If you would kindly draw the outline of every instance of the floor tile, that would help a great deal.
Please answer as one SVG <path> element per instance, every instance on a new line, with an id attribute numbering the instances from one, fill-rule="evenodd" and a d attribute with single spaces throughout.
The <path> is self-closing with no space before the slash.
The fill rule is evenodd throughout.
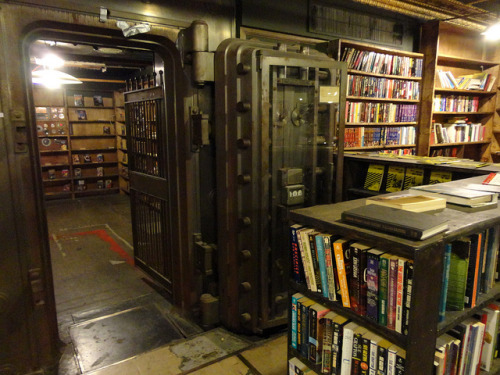
<path id="1" fill-rule="evenodd" d="M 245 351 L 240 355 L 243 357 L 262 375 L 286 375 L 288 367 L 287 364 L 287 335 L 283 335 L 251 349 Z"/>

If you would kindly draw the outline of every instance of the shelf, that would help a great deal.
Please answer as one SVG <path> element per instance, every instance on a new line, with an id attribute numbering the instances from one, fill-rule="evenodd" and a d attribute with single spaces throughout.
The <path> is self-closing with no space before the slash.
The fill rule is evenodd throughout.
<path id="1" fill-rule="evenodd" d="M 95 176 L 74 176 L 74 179 L 77 180 L 87 180 L 87 179 L 91 180 L 95 180 L 104 179 L 102 180 L 111 179 L 115 179 L 119 177 L 119 175 L 115 174 L 111 175 Z M 102 189 L 97 189 L 100 190 Z"/>
<path id="2" fill-rule="evenodd" d="M 462 321 L 469 317 L 478 312 L 483 308 L 489 303 L 499 298 L 500 298 L 500 283 L 497 282 L 496 284 L 489 293 L 479 295 L 476 307 L 472 308 L 467 308 L 462 311 L 446 311 L 445 320 L 438 324 L 438 336 L 444 333 L 460 323 Z"/>
<path id="3" fill-rule="evenodd" d="M 481 67 L 486 68 L 493 67 L 499 64 L 498 62 L 486 61 L 487 60 L 472 59 L 453 56 L 447 55 L 437 55 L 437 63 L 440 65 L 447 65 L 468 66 Z"/>
<path id="4" fill-rule="evenodd" d="M 475 142 L 467 142 L 447 143 L 435 144 L 428 146 L 432 148 L 441 147 L 461 146 L 475 145 L 481 145 L 488 144 L 491 142 L 489 141 L 479 141 Z"/>
<path id="5" fill-rule="evenodd" d="M 71 138 L 114 138 L 117 136 L 114 134 L 95 134 L 91 135 L 71 135 Z"/>
<path id="6" fill-rule="evenodd" d="M 62 182 L 66 181 L 69 182 L 73 179 L 69 177 L 65 177 L 67 178 L 61 178 L 49 179 L 45 179 L 41 180 L 45 183 L 58 182 Z"/>
<path id="7" fill-rule="evenodd" d="M 435 88 L 435 92 L 455 93 L 459 94 L 480 95 L 484 96 L 495 95 L 497 91 L 493 91 L 473 90 L 456 89 L 440 88 Z"/>
<path id="8" fill-rule="evenodd" d="M 120 190 L 127 194 L 130 194 L 130 191 L 124 188 L 120 188 Z"/>
<path id="9" fill-rule="evenodd" d="M 434 114 L 432 115 L 465 115 L 480 116 L 484 116 L 491 115 L 495 112 L 491 111 L 487 111 L 471 112 L 448 112 L 440 111 L 436 111 L 432 113 Z"/>
<path id="10" fill-rule="evenodd" d="M 344 126 L 375 126 L 373 127 L 382 126 L 416 126 L 418 122 L 382 122 L 376 123 L 356 122 L 349 122 L 344 124 L 346 125 Z"/>
<path id="11" fill-rule="evenodd" d="M 54 168 L 65 167 L 69 168 L 71 166 L 68 164 L 44 164 L 46 165 L 41 165 L 41 168 Z"/>
<path id="12" fill-rule="evenodd" d="M 49 199 L 54 198 L 66 198 L 71 197 L 72 191 L 65 191 L 63 192 L 54 192 L 44 193 L 44 196 Z"/>
<path id="13" fill-rule="evenodd" d="M 351 74 L 369 76 L 378 77 L 392 79 L 404 80 L 419 81 L 423 79 L 420 77 L 412 77 L 393 75 L 383 74 L 366 72 L 352 69 L 348 69 L 348 74 Z"/>
<path id="14" fill-rule="evenodd" d="M 332 301 L 326 298 L 321 294 L 309 291 L 306 285 L 299 284 L 291 280 L 290 283 L 292 289 L 297 291 L 333 310 L 343 316 L 359 323 L 387 339 L 393 343 L 403 348 L 406 348 L 408 342 L 407 337 L 395 331 L 391 330 L 386 327 L 382 326 L 375 322 L 359 315 L 350 309 L 343 307 L 341 303 L 339 302 Z"/>
<path id="15" fill-rule="evenodd" d="M 112 148 L 108 148 L 84 149 L 71 149 L 72 153 L 76 152 L 77 153 L 87 153 L 97 151 L 114 151 L 118 150 L 114 147 Z"/>
<path id="16" fill-rule="evenodd" d="M 121 174 L 120 173 L 119 177 L 124 179 L 125 180 L 129 180 L 129 177 Z"/>
<path id="17" fill-rule="evenodd" d="M 68 150 L 39 150 L 40 154 L 44 154 L 59 153 L 67 153 L 70 151 Z"/>
<path id="18" fill-rule="evenodd" d="M 128 152 L 128 149 L 124 148 L 119 148 L 117 149 L 123 152 Z"/>
<path id="19" fill-rule="evenodd" d="M 66 138 L 70 135 L 61 134 L 59 135 L 38 135 L 38 138 Z"/>
<path id="20" fill-rule="evenodd" d="M 411 144 L 407 145 L 382 145 L 378 146 L 362 147 L 347 147 L 343 149 L 352 151 L 357 150 L 367 150 L 386 149 L 405 148 L 411 148 L 415 147 L 415 144 Z"/>
<path id="21" fill-rule="evenodd" d="M 347 96 L 346 99 L 349 100 L 358 100 L 376 102 L 395 102 L 402 103 L 400 102 L 407 103 L 418 103 L 421 101 L 419 100 L 406 99 L 386 98 L 367 97 L 353 96 Z"/>
<path id="22" fill-rule="evenodd" d="M 109 162 L 103 161 L 105 162 L 97 162 L 79 163 L 72 163 L 73 167 L 91 166 L 106 165 L 115 165 L 119 163 L 116 161 L 107 161 Z"/>
<path id="23" fill-rule="evenodd" d="M 115 109 L 115 107 L 111 106 L 69 106 L 69 105 L 66 107 L 74 109 Z"/>
<path id="24" fill-rule="evenodd" d="M 72 120 L 74 121 L 69 121 L 69 123 L 106 123 L 112 125 L 114 125 L 114 121 L 116 120 Z"/>
<path id="25" fill-rule="evenodd" d="M 108 193 L 115 193 L 119 191 L 119 188 L 117 187 L 113 187 L 113 188 L 93 189 L 82 190 L 80 191 L 75 190 L 74 193 L 76 195 L 82 195 L 90 193 L 97 193 L 97 192 L 105 194 Z"/>

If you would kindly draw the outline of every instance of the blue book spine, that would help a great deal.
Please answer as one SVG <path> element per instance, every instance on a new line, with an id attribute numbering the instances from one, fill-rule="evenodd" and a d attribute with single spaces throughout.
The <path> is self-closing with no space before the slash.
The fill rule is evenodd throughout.
<path id="1" fill-rule="evenodd" d="M 318 259 L 322 289 L 322 293 L 325 298 L 329 297 L 328 283 L 325 258 L 324 243 L 323 235 L 319 234 L 315 236 Z"/>
<path id="2" fill-rule="evenodd" d="M 291 344 L 294 349 L 297 349 L 297 314 L 298 300 L 304 295 L 297 293 L 293 295 L 292 294 L 291 303 Z"/>
<path id="3" fill-rule="evenodd" d="M 378 286 L 379 256 L 368 252 L 367 255 L 367 268 L 366 272 L 367 288 L 366 311 L 366 316 L 373 321 L 378 322 Z"/>
<path id="4" fill-rule="evenodd" d="M 452 246 L 449 242 L 445 247 L 443 263 L 442 287 L 441 296 L 439 310 L 439 320 L 440 322 L 444 320 L 446 311 L 446 304 L 448 284 L 448 279 L 450 267 L 451 253 Z"/>

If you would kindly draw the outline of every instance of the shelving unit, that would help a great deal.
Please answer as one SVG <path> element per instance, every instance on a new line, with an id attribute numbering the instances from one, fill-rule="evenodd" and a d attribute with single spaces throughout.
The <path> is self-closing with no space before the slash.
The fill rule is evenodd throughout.
<path id="1" fill-rule="evenodd" d="M 381 250 L 412 260 L 414 265 L 413 284 L 409 314 L 408 335 L 402 335 L 376 323 L 343 307 L 341 303 L 328 300 L 319 293 L 310 292 L 304 285 L 290 281 L 290 295 L 299 292 L 339 314 L 353 321 L 406 350 L 405 375 L 432 374 L 436 338 L 463 320 L 475 314 L 488 303 L 500 298 L 500 288 L 497 284 L 489 293 L 481 295 L 476 306 L 462 311 L 446 312 L 445 321 L 438 324 L 439 303 L 441 296 L 441 291 L 444 251 L 444 245 L 462 237 L 477 233 L 500 223 L 500 207 L 483 211 L 466 213 L 447 208 L 434 215 L 448 220 L 449 230 L 443 234 L 436 235 L 423 241 L 413 241 L 352 225 L 340 220 L 342 212 L 365 204 L 363 199 L 329 205 L 317 206 L 295 210 L 290 213 L 291 224 L 296 223 L 313 228 L 323 233 L 335 234 L 350 239 L 367 243 Z M 288 358 L 297 357 L 317 373 L 320 374 L 320 368 L 301 356 L 291 345 L 291 332 L 289 331 Z M 463 186 L 468 183 L 480 183 L 484 177 L 479 176 L 464 180 L 445 183 L 449 186 Z M 493 368 L 488 374 L 497 374 L 500 360 L 495 360 Z"/>
<path id="2" fill-rule="evenodd" d="M 348 62 L 348 88 L 346 106 L 346 116 L 344 149 L 348 151 L 355 150 L 381 150 L 390 149 L 395 153 L 414 153 L 418 110 L 420 102 L 421 63 L 423 54 L 408 52 L 339 39 L 329 43 L 328 52 L 334 59 Z M 391 70 L 380 69 L 385 63 Z M 391 66 L 390 61 L 395 62 Z M 362 63 L 363 59 L 367 64 Z"/>
<path id="3" fill-rule="evenodd" d="M 115 109 L 115 120 L 116 118 L 115 126 L 117 134 L 117 153 L 118 161 L 119 179 L 118 183 L 121 193 L 129 194 L 128 156 L 127 147 L 127 137 L 125 121 L 124 96 L 122 92 L 115 91 L 114 95 Z"/>
<path id="4" fill-rule="evenodd" d="M 51 90 L 35 87 L 33 92 L 36 106 L 37 126 L 37 133 L 39 140 L 39 153 L 45 197 L 49 199 L 64 198 L 72 198 L 85 195 L 106 194 L 119 192 L 119 184 L 116 123 L 117 115 L 114 103 L 114 91 L 98 90 L 68 89 Z"/>
<path id="5" fill-rule="evenodd" d="M 461 157 L 484 161 L 493 161 L 490 146 L 493 137 L 493 133 L 498 81 L 496 81 L 492 90 L 471 90 L 442 87 L 439 77 L 439 71 L 450 72 L 455 78 L 478 73 L 488 73 L 497 80 L 499 72 L 499 63 L 494 54 L 494 46 L 486 44 L 483 36 L 477 33 L 451 26 L 445 23 L 435 22 L 424 24 L 422 29 L 421 50 L 424 54 L 425 75 L 422 87 L 423 100 L 419 126 L 419 141 L 417 149 L 418 155 L 442 156 L 452 156 Z M 440 142 L 434 130 L 436 123 L 451 127 L 458 119 L 469 124 L 478 124 L 479 134 L 474 137 L 465 135 L 465 141 L 456 142 L 457 139 Z M 476 102 L 475 107 L 457 111 L 449 110 L 437 110 L 440 103 L 450 107 L 450 102 L 459 102 L 463 104 L 465 100 Z"/>

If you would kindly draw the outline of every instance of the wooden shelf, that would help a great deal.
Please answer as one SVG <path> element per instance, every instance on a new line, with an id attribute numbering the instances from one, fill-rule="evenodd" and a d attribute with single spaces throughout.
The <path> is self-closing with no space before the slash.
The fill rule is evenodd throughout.
<path id="1" fill-rule="evenodd" d="M 375 123 L 355 122 L 347 122 L 346 124 L 345 122 L 345 126 L 375 126 L 373 127 L 382 126 L 416 126 L 418 122 L 383 122 Z"/>
<path id="2" fill-rule="evenodd" d="M 59 153 L 69 153 L 69 150 L 39 150 L 40 154 L 44 154 Z"/>
<path id="3" fill-rule="evenodd" d="M 492 111 L 488 111 L 468 112 L 449 112 L 439 111 L 435 111 L 434 113 L 433 111 L 433 115 L 464 115 L 481 116 L 485 116 L 494 114 L 494 112 Z"/>
<path id="4" fill-rule="evenodd" d="M 387 102 L 408 103 L 419 103 L 420 101 L 421 100 L 402 99 L 382 98 L 367 97 L 351 96 L 347 96 L 346 99 L 349 100 L 357 100 L 375 102 Z"/>
<path id="5" fill-rule="evenodd" d="M 360 147 L 346 147 L 345 149 L 346 151 L 363 150 L 368 150 L 387 149 L 407 148 L 414 148 L 416 144 L 411 144 L 409 145 L 382 145 L 378 146 Z"/>
<path id="6" fill-rule="evenodd" d="M 77 167 L 92 166 L 103 166 L 115 165 L 119 162 L 115 161 L 107 161 L 109 162 L 104 161 L 102 162 L 97 162 L 79 163 L 72 163 L 73 167 Z"/>
<path id="7" fill-rule="evenodd" d="M 75 189 L 74 194 L 77 195 L 94 194 L 98 192 L 103 194 L 110 193 L 115 193 L 119 191 L 119 188 L 117 187 L 113 187 L 113 188 L 93 189 L 80 190 L 76 190 Z"/>
<path id="8" fill-rule="evenodd" d="M 475 145 L 479 145 L 488 144 L 491 142 L 489 141 L 479 141 L 475 142 L 465 142 L 447 143 L 443 143 L 430 145 L 431 148 L 440 147 L 445 147 L 460 146 Z"/>
<path id="9" fill-rule="evenodd" d="M 94 134 L 92 135 L 71 135 L 71 138 L 114 138 L 117 136 L 113 134 Z"/>
<path id="10" fill-rule="evenodd" d="M 362 71 L 352 69 L 348 69 L 348 74 L 359 75 L 369 76 L 376 77 L 392 79 L 402 80 L 419 81 L 423 79 L 420 77 L 411 77 L 395 75 L 383 74 L 373 73 Z"/>
<path id="11" fill-rule="evenodd" d="M 115 109 L 115 107 L 105 106 L 72 106 L 68 105 L 67 108 L 76 109 Z"/>
<path id="12" fill-rule="evenodd" d="M 102 180 L 109 179 L 115 179 L 119 177 L 119 175 L 117 174 L 112 174 L 114 175 L 95 176 L 74 176 L 74 178 L 72 179 L 79 180 L 95 180 L 104 179 Z"/>
<path id="13" fill-rule="evenodd" d="M 112 148 L 105 148 L 87 149 L 72 149 L 71 152 L 74 153 L 87 153 L 97 151 L 101 152 L 106 151 L 114 151 L 118 150 L 114 147 Z"/>
<path id="14" fill-rule="evenodd" d="M 62 182 L 67 181 L 69 182 L 73 179 L 70 177 L 67 177 L 65 178 L 46 179 L 41 180 L 45 183 L 58 182 Z"/>
<path id="15" fill-rule="evenodd" d="M 68 138 L 69 135 L 67 134 L 63 134 L 59 135 L 38 135 L 38 138 Z"/>
<path id="16" fill-rule="evenodd" d="M 469 66 L 474 67 L 479 67 L 488 68 L 493 67 L 500 64 L 497 62 L 461 57 L 448 55 L 439 54 L 437 57 L 437 63 L 441 65 Z"/>
<path id="17" fill-rule="evenodd" d="M 497 91 L 493 91 L 473 90 L 453 89 L 443 88 L 435 88 L 434 91 L 436 92 L 453 93 L 460 94 L 464 94 L 476 96 L 478 95 L 480 96 L 484 96 L 495 95 Z"/>
<path id="18" fill-rule="evenodd" d="M 69 123 L 104 123 L 114 125 L 114 120 L 78 120 L 71 120 L 73 121 L 69 121 Z"/>
<path id="19" fill-rule="evenodd" d="M 65 167 L 69 168 L 70 166 L 70 164 L 44 164 L 46 165 L 41 165 L 41 168 L 54 168 Z"/>

